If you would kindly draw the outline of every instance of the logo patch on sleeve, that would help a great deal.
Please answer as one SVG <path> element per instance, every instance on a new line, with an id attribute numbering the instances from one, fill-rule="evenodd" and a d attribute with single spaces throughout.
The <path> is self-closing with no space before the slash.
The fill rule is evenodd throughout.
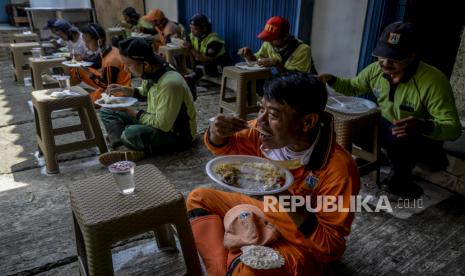
<path id="1" fill-rule="evenodd" d="M 308 188 L 313 189 L 317 186 L 319 179 L 319 178 L 315 176 L 311 173 L 309 173 L 305 180 L 305 183 Z"/>

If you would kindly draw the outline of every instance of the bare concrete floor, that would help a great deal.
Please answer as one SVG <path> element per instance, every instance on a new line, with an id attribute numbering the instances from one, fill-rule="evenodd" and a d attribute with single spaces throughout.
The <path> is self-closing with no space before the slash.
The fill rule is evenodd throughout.
<path id="1" fill-rule="evenodd" d="M 0 70 L 0 269 L 0 275 L 79 275 L 67 187 L 72 182 L 92 176 L 106 173 L 106 169 L 99 165 L 96 157 L 98 153 L 96 149 L 87 150 L 60 156 L 61 173 L 56 175 L 46 175 L 41 160 L 35 157 L 36 145 L 34 120 L 27 103 L 30 98 L 31 87 L 18 86 L 14 82 L 10 63 L 0 63 Z M 386 213 L 357 213 L 343 259 L 334 264 L 335 275 L 369 275 L 414 274 L 463 275 L 465 266 L 465 200 L 461 195 L 454 195 L 421 213 L 404 220 L 396 218 Z M 187 151 L 148 159 L 141 163 L 154 163 L 184 195 L 199 185 L 212 185 L 204 170 L 205 163 L 213 156 L 202 147 L 201 134 L 208 124 L 208 119 L 218 112 L 218 86 L 205 84 L 208 88 L 199 95 L 196 105 L 198 112 L 199 138 L 195 147 Z M 115 271 L 120 275 L 179 275 L 184 272 L 181 254 L 158 250 L 150 233 L 114 245 L 113 254 Z M 77 120 L 76 114 L 66 113 L 54 114 L 56 124 L 68 124 Z M 77 137 L 64 135 L 61 141 L 68 141 Z M 364 184 L 372 183 L 371 177 L 363 177 Z"/>

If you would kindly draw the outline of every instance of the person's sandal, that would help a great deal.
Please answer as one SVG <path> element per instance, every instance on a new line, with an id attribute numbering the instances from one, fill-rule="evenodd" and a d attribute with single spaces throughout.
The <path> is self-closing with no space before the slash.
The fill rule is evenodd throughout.
<path id="1" fill-rule="evenodd" d="M 141 151 L 114 151 L 110 152 L 104 153 L 99 156 L 99 162 L 104 166 L 108 166 L 116 162 L 126 160 L 136 162 L 141 160 L 145 157 L 145 153 Z"/>

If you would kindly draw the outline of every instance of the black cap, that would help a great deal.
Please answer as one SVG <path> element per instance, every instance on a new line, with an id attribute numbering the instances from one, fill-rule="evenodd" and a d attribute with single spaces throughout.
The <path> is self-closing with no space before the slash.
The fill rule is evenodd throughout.
<path id="1" fill-rule="evenodd" d="M 57 19 L 55 18 L 53 19 L 49 19 L 47 22 L 47 24 L 44 28 L 43 26 L 43 30 L 52 29 L 50 28 L 54 27 L 54 25 Z"/>
<path id="2" fill-rule="evenodd" d="M 55 28 L 64 32 L 78 32 L 79 30 L 66 20 L 64 19 L 56 19 L 53 25 L 53 28 Z"/>
<path id="3" fill-rule="evenodd" d="M 203 27 L 211 25 L 210 19 L 206 16 L 202 14 L 196 14 L 190 18 L 190 24 L 191 24 L 198 27 Z"/>
<path id="4" fill-rule="evenodd" d="M 414 27 L 412 23 L 406 22 L 396 22 L 387 26 L 383 31 L 381 35 L 373 52 L 374 56 L 387 58 L 395 60 L 403 60 L 416 51 L 417 42 L 416 35 L 414 31 Z"/>
<path id="5" fill-rule="evenodd" d="M 154 53 L 151 46 L 145 39 L 137 37 L 132 37 L 124 40 L 119 43 L 119 50 L 121 55 L 129 58 L 135 60 L 142 61 L 146 61 L 152 64 L 166 64 L 165 60 L 159 55 Z"/>

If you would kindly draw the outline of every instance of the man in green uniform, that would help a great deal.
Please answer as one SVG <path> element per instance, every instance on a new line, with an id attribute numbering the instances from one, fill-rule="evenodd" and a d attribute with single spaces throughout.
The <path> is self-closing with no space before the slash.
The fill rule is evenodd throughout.
<path id="1" fill-rule="evenodd" d="M 100 115 L 108 134 L 110 145 L 115 151 L 103 154 L 98 158 L 104 166 L 126 158 L 136 161 L 141 159 L 146 155 L 154 155 L 189 148 L 196 137 L 196 113 L 189 88 L 181 75 L 175 71 L 159 56 L 153 52 L 150 44 L 141 38 L 129 38 L 120 42 L 120 53 L 122 61 L 132 74 L 143 79 L 142 87 L 136 88 L 126 87 L 115 84 L 109 86 L 107 92 L 111 94 L 118 92 L 128 96 L 147 97 L 147 111 L 127 108 L 116 110 L 101 108 Z"/>
<path id="2" fill-rule="evenodd" d="M 290 71 L 298 71 L 306 73 L 317 73 L 313 65 L 310 46 L 304 43 L 290 34 L 290 25 L 288 20 L 279 16 L 274 16 L 267 21 L 264 29 L 257 37 L 264 41 L 261 47 L 257 53 L 253 54 L 251 49 L 247 47 L 244 47 L 238 50 L 238 54 L 244 57 L 245 61 L 257 61 L 260 66 L 269 67 L 276 70 L 276 73 Z"/>
<path id="3" fill-rule="evenodd" d="M 132 7 L 128 7 L 124 9 L 122 13 L 124 18 L 124 22 L 121 22 L 122 26 L 126 28 L 126 37 L 130 37 L 132 32 L 139 32 L 149 34 L 156 34 L 155 29 L 154 31 L 153 27 L 150 22 L 145 21 L 136 10 Z"/>
<path id="4" fill-rule="evenodd" d="M 356 77 L 349 79 L 341 78 L 328 74 L 319 75 L 320 80 L 330 85 L 337 91 L 350 96 L 356 96 L 372 90 L 377 99 L 382 116 L 382 145 L 386 150 L 392 166 L 391 173 L 387 180 L 383 182 L 382 188 L 392 193 L 405 197 L 420 197 L 423 193 L 423 189 L 412 182 L 411 172 L 417 160 L 425 161 L 437 169 L 444 169 L 447 165 L 447 159 L 442 149 L 443 140 L 456 140 L 461 135 L 461 128 L 450 83 L 443 73 L 434 67 L 422 62 L 417 55 L 417 41 L 413 25 L 409 23 L 395 22 L 385 28 L 373 52 L 379 61 L 366 67 Z"/>
<path id="5" fill-rule="evenodd" d="M 221 75 L 223 67 L 228 64 L 228 56 L 226 52 L 224 40 L 220 38 L 218 34 L 212 31 L 212 25 L 209 18 L 202 14 L 195 14 L 190 20 L 190 25 L 191 33 L 190 33 L 187 41 L 184 46 L 189 48 L 192 55 L 194 57 L 196 68 L 192 74 L 186 76 L 187 80 L 195 82 L 199 80 L 203 75 L 204 73 L 210 76 L 215 77 Z M 199 64 L 202 67 L 198 67 Z"/>

